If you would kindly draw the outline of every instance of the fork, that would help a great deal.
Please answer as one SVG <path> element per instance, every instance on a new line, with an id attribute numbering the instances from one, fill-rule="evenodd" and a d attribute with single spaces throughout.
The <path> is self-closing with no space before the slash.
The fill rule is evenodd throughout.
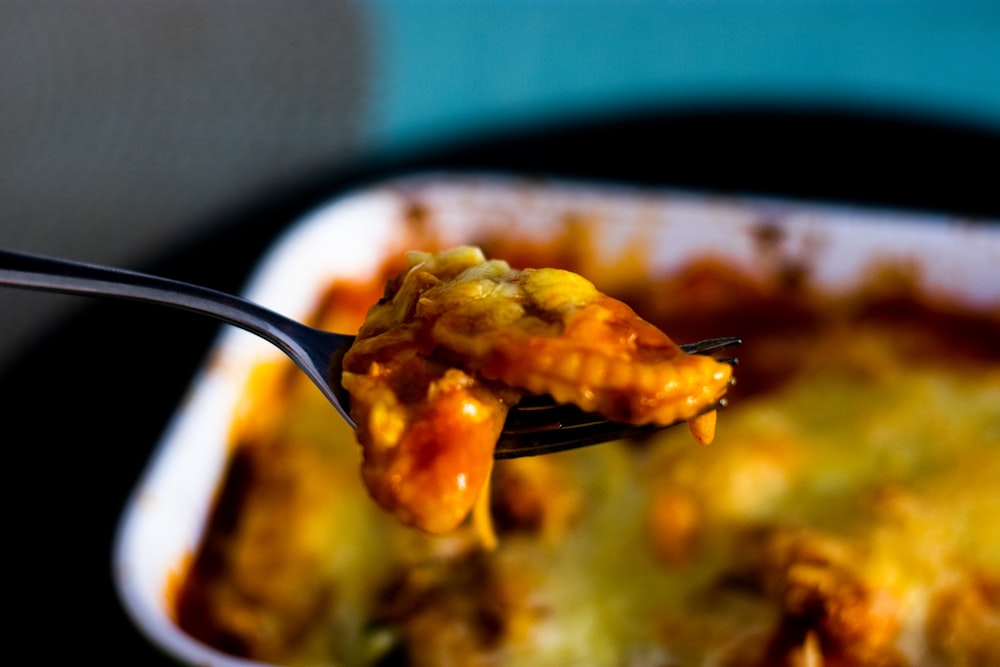
<path id="1" fill-rule="evenodd" d="M 173 279 L 101 265 L 0 249 L 0 285 L 69 294 L 120 298 L 177 308 L 210 317 L 245 330 L 275 345 L 305 373 L 352 428 L 357 426 L 349 414 L 349 395 L 340 383 L 342 358 L 356 338 L 352 335 L 323 331 L 294 320 L 241 297 Z M 551 453 L 649 433 L 675 424 L 638 426 L 608 420 L 595 413 L 588 413 L 570 405 L 557 405 L 549 396 L 527 397 L 511 409 L 493 457 L 503 459 Z M 708 354 L 730 349 L 742 343 L 739 338 L 724 336 L 679 346 L 687 353 Z M 726 406 L 724 399 L 706 411 Z M 720 360 L 735 364 L 735 357 Z"/>

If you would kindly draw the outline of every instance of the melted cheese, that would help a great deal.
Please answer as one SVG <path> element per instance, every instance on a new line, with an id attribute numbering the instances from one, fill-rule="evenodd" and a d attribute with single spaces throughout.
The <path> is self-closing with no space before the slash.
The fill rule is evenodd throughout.
<path id="1" fill-rule="evenodd" d="M 1000 318 L 994 313 L 950 315 L 906 294 L 891 294 L 892 310 L 876 308 L 865 294 L 846 295 L 841 302 L 808 293 L 781 297 L 726 270 L 702 267 L 697 274 L 698 300 L 683 279 L 644 279 L 626 294 L 655 294 L 669 329 L 695 319 L 730 327 L 741 318 L 723 296 L 739 294 L 739 305 L 760 324 L 741 349 L 741 392 L 726 411 L 726 435 L 710 447 L 689 447 L 689 436 L 673 428 L 642 442 L 618 442 L 556 455 L 496 462 L 489 477 L 489 504 L 499 544 L 487 551 L 470 520 L 441 536 L 410 529 L 375 504 L 358 474 L 360 452 L 350 428 L 331 418 L 329 404 L 293 366 L 263 374 L 247 391 L 247 405 L 233 426 L 234 461 L 206 536 L 178 594 L 177 615 L 183 631 L 230 654 L 288 666 L 438 665 L 756 667 L 823 664 L 827 667 L 959 667 L 1000 664 L 1000 357 L 996 352 Z M 318 324 L 333 331 L 357 328 L 366 314 L 343 305 L 373 303 L 382 284 L 336 292 Z"/>
<path id="2" fill-rule="evenodd" d="M 591 282 L 572 272 L 552 268 L 515 270 L 502 260 L 487 261 L 479 248 L 462 247 L 436 254 L 416 252 L 408 254 L 409 268 L 389 282 L 384 298 L 370 310 L 355 343 L 344 359 L 343 385 L 351 394 L 351 410 L 364 451 L 363 476 L 376 501 L 406 523 L 436 534 L 452 530 L 463 521 L 481 493 L 492 469 L 492 452 L 509 409 L 523 393 L 551 395 L 555 399 L 623 422 L 668 424 L 698 416 L 722 397 L 731 381 L 731 367 L 712 358 L 685 354 L 668 336 L 637 316 L 628 306 L 599 292 Z M 694 421 L 693 433 L 700 442 L 712 440 L 714 413 Z"/>

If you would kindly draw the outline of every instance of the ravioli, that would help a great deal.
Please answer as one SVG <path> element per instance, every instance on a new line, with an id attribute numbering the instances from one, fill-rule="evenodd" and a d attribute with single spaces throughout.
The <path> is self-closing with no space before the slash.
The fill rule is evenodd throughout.
<path id="1" fill-rule="evenodd" d="M 574 272 L 553 268 L 514 270 L 505 260 L 487 260 L 479 247 L 465 246 L 437 253 L 409 252 L 407 269 L 388 283 L 384 297 L 370 309 L 355 343 L 344 358 L 343 384 L 351 395 L 351 413 L 364 454 L 362 475 L 374 499 L 405 523 L 435 534 L 451 531 L 465 519 L 480 496 L 492 470 L 493 450 L 510 408 L 525 395 L 551 395 L 558 403 L 570 403 L 617 421 L 640 425 L 692 420 L 692 432 L 701 443 L 713 439 L 715 406 L 732 382 L 732 367 L 709 356 L 685 354 L 667 335 L 638 316 L 628 305 L 599 291 L 591 282 Z"/>

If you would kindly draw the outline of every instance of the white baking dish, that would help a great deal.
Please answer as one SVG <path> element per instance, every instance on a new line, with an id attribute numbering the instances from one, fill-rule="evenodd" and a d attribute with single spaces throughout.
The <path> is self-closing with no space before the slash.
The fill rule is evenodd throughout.
<path id="1" fill-rule="evenodd" d="M 655 267 L 670 267 L 698 254 L 711 253 L 749 270 L 762 261 L 761 246 L 753 239 L 762 224 L 782 229 L 782 242 L 768 253 L 807 260 L 821 286 L 835 290 L 851 286 L 874 260 L 890 258 L 920 264 L 919 278 L 928 292 L 981 308 L 1000 308 L 1000 223 L 993 221 L 746 198 L 731 198 L 603 184 L 538 181 L 506 176 L 426 174 L 378 185 L 334 199 L 291 227 L 261 262 L 244 295 L 292 317 L 306 317 L 325 286 L 336 277 L 369 277 L 386 254 L 419 246 L 419 234 L 407 217 L 416 204 L 425 210 L 435 232 L 449 245 L 473 241 L 485 230 L 502 230 L 509 235 L 546 238 L 560 230 L 568 216 L 584 217 L 595 236 L 597 249 L 611 260 L 640 238 Z M 115 578 L 122 602 L 136 624 L 156 645 L 186 664 L 225 666 L 256 664 L 225 655 L 188 637 L 175 626 L 166 602 L 169 583 L 197 547 L 229 453 L 227 435 L 234 407 L 253 364 L 281 353 L 241 330 L 227 329 L 219 338 L 209 361 L 193 382 L 123 514 L 114 552 Z"/>

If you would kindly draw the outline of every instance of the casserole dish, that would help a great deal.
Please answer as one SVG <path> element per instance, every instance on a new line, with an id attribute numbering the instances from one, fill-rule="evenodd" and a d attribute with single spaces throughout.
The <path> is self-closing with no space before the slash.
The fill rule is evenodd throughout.
<path id="1" fill-rule="evenodd" d="M 996 221 L 649 189 L 490 175 L 425 174 L 388 182 L 338 198 L 293 226 L 263 259 L 245 295 L 285 314 L 350 334 L 407 250 L 472 244 L 520 265 L 567 266 L 630 303 L 680 342 L 730 334 L 745 338 L 730 408 L 721 413 L 716 443 L 700 449 L 671 433 L 653 443 L 618 443 L 528 461 L 501 472 L 495 504 L 501 547 L 478 555 L 461 534 L 431 538 L 393 524 L 358 490 L 357 447 L 340 418 L 308 390 L 292 389 L 282 354 L 244 332 L 226 329 L 167 432 L 122 517 L 114 558 L 116 582 L 125 608 L 151 641 L 191 665 L 302 664 L 581 664 L 602 665 L 981 664 L 1000 657 L 1000 645 L 988 636 L 1000 620 L 1000 536 L 1000 494 L 985 481 L 997 470 L 1000 441 L 1000 237 Z"/>

